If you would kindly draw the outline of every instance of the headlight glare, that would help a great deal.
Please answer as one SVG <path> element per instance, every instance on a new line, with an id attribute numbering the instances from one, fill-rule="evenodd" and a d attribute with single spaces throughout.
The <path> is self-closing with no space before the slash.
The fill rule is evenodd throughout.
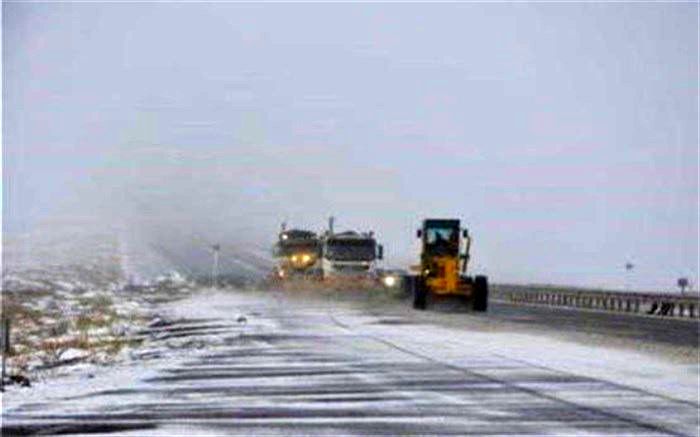
<path id="1" fill-rule="evenodd" d="M 385 276 L 383 279 L 383 281 L 384 285 L 388 287 L 392 287 L 396 285 L 397 281 L 397 278 L 394 276 Z"/>

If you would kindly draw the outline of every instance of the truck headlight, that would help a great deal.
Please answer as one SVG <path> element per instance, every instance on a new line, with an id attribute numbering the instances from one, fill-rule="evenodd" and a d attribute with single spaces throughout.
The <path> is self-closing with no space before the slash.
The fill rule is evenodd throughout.
<path id="1" fill-rule="evenodd" d="M 302 257 L 302 262 L 307 263 L 311 260 L 311 256 L 307 254 L 304 254 Z"/>
<path id="2" fill-rule="evenodd" d="M 296 255 L 294 255 L 291 257 L 291 261 L 293 262 L 297 262 L 297 258 L 298 259 Z"/>
<path id="3" fill-rule="evenodd" d="M 385 286 L 389 287 L 393 287 L 395 286 L 397 282 L 397 278 L 394 276 L 386 276 L 383 278 L 383 282 Z"/>

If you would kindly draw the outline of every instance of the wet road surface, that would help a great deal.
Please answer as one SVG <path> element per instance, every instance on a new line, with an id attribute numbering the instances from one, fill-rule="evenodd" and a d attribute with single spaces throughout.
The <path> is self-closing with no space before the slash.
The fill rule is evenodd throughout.
<path id="1" fill-rule="evenodd" d="M 29 403 L 5 414 L 4 435 L 43 433 L 58 434 L 117 433 L 121 435 L 271 435 L 310 434 L 375 435 L 379 434 L 574 435 L 698 435 L 698 404 L 607 379 L 600 379 L 530 362 L 492 348 L 509 348 L 502 340 L 517 343 L 519 337 L 493 331 L 501 319 L 514 323 L 535 323 L 541 309 L 521 311 L 507 306 L 494 306 L 492 316 L 463 314 L 472 331 L 431 322 L 441 314 L 422 314 L 413 318 L 411 311 L 395 311 L 382 307 L 341 305 L 269 292 L 264 294 L 222 293 L 177 304 L 172 324 L 152 329 L 155 343 L 179 342 L 183 354 L 177 348 L 157 349 L 140 364 L 150 371 L 138 372 L 136 379 L 109 388 L 99 387 L 49 403 Z M 177 314 L 190 316 L 177 319 Z"/>

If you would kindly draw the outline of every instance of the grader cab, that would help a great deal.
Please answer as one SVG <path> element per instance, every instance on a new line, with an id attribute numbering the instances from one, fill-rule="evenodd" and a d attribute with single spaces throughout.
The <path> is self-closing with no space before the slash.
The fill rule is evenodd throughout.
<path id="1" fill-rule="evenodd" d="M 429 302 L 445 298 L 456 298 L 470 305 L 474 311 L 485 312 L 488 306 L 488 281 L 486 276 L 468 276 L 467 271 L 471 241 L 468 231 L 460 227 L 460 221 L 456 219 L 425 219 L 416 236 L 421 240 L 420 271 L 418 275 L 411 278 L 414 297 L 413 305 L 415 309 L 425 310 Z"/>

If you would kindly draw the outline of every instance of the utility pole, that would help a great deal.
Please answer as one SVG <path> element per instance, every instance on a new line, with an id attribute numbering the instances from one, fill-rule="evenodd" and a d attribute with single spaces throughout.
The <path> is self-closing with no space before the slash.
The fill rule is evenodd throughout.
<path id="1" fill-rule="evenodd" d="M 635 265 L 632 263 L 628 261 L 625 265 L 626 274 L 625 283 L 625 291 L 630 292 L 631 290 L 631 278 L 632 270 L 634 269 Z"/>
<path id="2" fill-rule="evenodd" d="M 212 288 L 218 288 L 219 264 L 219 260 L 220 246 L 221 245 L 217 244 L 212 245 L 213 257 L 213 261 L 211 277 L 211 283 Z"/>

